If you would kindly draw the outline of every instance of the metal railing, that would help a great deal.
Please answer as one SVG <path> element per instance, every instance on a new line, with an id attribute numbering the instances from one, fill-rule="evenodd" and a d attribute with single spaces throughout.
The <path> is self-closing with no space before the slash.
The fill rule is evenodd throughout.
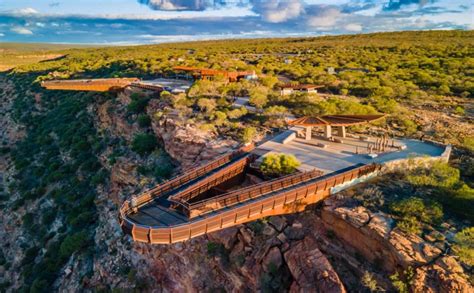
<path id="1" fill-rule="evenodd" d="M 329 195 L 332 188 L 351 182 L 364 176 L 380 170 L 381 165 L 371 164 L 373 165 L 360 165 L 349 168 L 341 172 L 329 174 L 299 184 L 293 188 L 278 191 L 273 195 L 269 197 L 262 197 L 246 202 L 240 206 L 234 206 L 228 210 L 224 209 L 218 213 L 206 215 L 197 218 L 185 223 L 176 225 L 169 227 L 158 227 L 138 224 L 126 217 L 126 214 L 121 212 L 120 224 L 124 232 L 131 235 L 135 241 L 158 244 L 165 244 L 174 243 L 187 240 L 205 234 L 250 221 L 265 216 L 292 212 L 291 206 L 295 206 L 301 199 L 305 205 L 317 202 L 323 199 Z"/>
<path id="2" fill-rule="evenodd" d="M 234 205 L 263 196 L 269 193 L 281 190 L 288 187 L 296 185 L 309 180 L 317 178 L 323 174 L 320 170 L 316 170 L 306 172 L 287 176 L 260 183 L 256 185 L 240 189 L 214 197 L 210 199 L 202 200 L 198 202 L 187 204 L 186 206 L 189 211 L 189 214 L 193 217 Z"/>
<path id="3" fill-rule="evenodd" d="M 131 199 L 124 202 L 120 210 L 121 214 L 125 215 L 130 213 L 160 196 L 206 174 L 215 169 L 226 164 L 231 161 L 236 157 L 246 152 L 250 152 L 254 148 L 254 144 L 242 147 L 236 151 L 229 154 L 225 154 L 210 162 L 202 165 L 197 166 L 163 183 L 145 191 L 136 196 Z"/>

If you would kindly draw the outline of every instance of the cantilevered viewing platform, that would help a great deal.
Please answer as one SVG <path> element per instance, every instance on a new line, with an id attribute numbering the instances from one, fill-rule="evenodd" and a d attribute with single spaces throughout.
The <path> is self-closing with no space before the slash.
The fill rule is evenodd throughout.
<path id="1" fill-rule="evenodd" d="M 450 148 L 426 142 L 411 140 L 389 139 L 385 137 L 370 137 L 346 133 L 336 132 L 329 137 L 325 130 L 312 129 L 308 140 L 306 131 L 294 126 L 290 129 L 256 147 L 246 146 L 232 153 L 223 155 L 211 162 L 187 171 L 181 175 L 139 195 L 134 196 L 123 204 L 120 210 L 120 222 L 124 232 L 131 235 L 135 241 L 162 244 L 184 241 L 194 237 L 267 216 L 301 211 L 308 205 L 318 202 L 338 191 L 377 175 L 382 169 L 414 158 L 447 160 Z M 295 174 L 269 180 L 259 172 L 258 166 L 263 157 L 270 153 L 280 153 L 293 154 L 302 163 Z M 371 119 L 351 115 L 352 123 L 362 123 Z M 333 127 L 336 121 L 347 121 L 347 116 L 332 115 Z M 373 120 L 381 117 L 372 117 Z"/>

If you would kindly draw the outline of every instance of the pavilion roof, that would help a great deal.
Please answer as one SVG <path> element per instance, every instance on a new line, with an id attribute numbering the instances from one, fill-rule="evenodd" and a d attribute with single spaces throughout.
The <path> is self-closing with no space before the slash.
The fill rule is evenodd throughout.
<path id="1" fill-rule="evenodd" d="M 362 124 L 370 122 L 381 118 L 386 115 L 381 114 L 376 115 L 335 115 L 313 116 L 307 116 L 299 118 L 289 122 L 290 125 L 309 126 L 323 126 L 327 125 L 336 126 L 346 126 Z"/>

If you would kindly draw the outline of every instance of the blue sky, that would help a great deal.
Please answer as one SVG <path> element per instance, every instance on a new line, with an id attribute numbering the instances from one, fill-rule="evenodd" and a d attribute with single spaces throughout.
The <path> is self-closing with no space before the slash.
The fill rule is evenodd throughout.
<path id="1" fill-rule="evenodd" d="M 0 0 L 0 42 L 102 43 L 107 44 L 138 44 L 205 39 L 288 36 L 306 36 L 408 30 L 450 29 L 474 29 L 474 0 L 335 0 L 331 1 L 313 0 L 79 0 Z"/>

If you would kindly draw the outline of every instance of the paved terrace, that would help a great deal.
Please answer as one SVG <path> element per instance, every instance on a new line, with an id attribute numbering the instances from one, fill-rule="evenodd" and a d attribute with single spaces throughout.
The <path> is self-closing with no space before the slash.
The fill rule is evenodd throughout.
<path id="1" fill-rule="evenodd" d="M 298 168 L 302 171 L 312 170 L 316 168 L 326 173 L 330 173 L 359 164 L 384 163 L 389 161 L 407 158 L 411 156 L 440 156 L 445 149 L 433 144 L 416 140 L 406 139 L 400 139 L 394 140 L 396 146 L 404 146 L 406 149 L 398 150 L 391 148 L 383 153 L 377 154 L 377 158 L 368 157 L 367 148 L 368 141 L 362 141 L 357 138 L 351 137 L 340 138 L 344 143 L 339 143 L 316 137 L 313 136 L 311 140 L 306 140 L 301 138 L 297 138 L 283 145 L 282 140 L 293 131 L 289 131 L 278 136 L 274 139 L 266 142 L 258 147 L 254 152 L 261 154 L 271 152 L 293 154 L 303 164 Z M 375 142 L 375 138 L 371 137 L 368 142 Z M 317 146 L 323 144 L 327 146 L 324 148 Z"/>

